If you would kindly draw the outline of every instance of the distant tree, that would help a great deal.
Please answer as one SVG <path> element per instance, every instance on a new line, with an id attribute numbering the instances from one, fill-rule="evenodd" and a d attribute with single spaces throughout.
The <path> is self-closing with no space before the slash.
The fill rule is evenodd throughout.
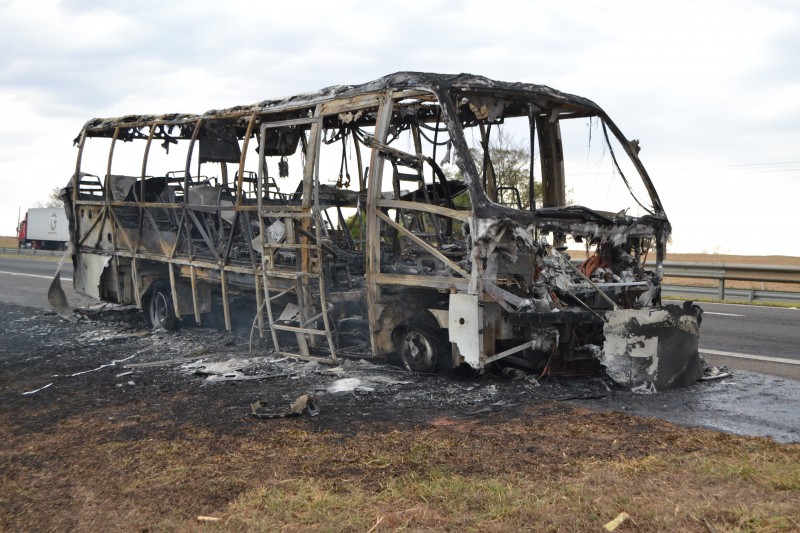
<path id="1" fill-rule="evenodd" d="M 38 208 L 61 208 L 64 206 L 63 202 L 60 197 L 60 193 L 62 188 L 57 186 L 51 189 L 49 195 L 45 201 L 38 201 L 33 204 L 33 207 Z"/>
<path id="2" fill-rule="evenodd" d="M 496 134 L 491 135 L 489 149 L 489 158 L 495 177 L 495 185 L 498 195 L 497 202 L 517 207 L 517 192 L 522 209 L 529 209 L 530 203 L 529 179 L 531 162 L 530 151 L 530 146 L 524 142 L 520 142 L 502 128 L 497 128 Z M 484 172 L 484 151 L 482 146 L 470 148 L 470 153 L 476 166 L 481 174 L 488 174 L 488 170 Z M 542 191 L 542 185 L 540 180 L 534 180 L 534 194 L 538 205 L 541 205 Z M 462 179 L 460 171 L 450 165 L 449 177 L 453 179 Z M 492 197 L 493 193 L 487 190 L 487 194 Z M 538 167 L 533 170 L 538 173 Z"/>
<path id="3" fill-rule="evenodd" d="M 363 241 L 365 238 L 363 218 L 357 213 L 347 218 L 345 222 L 353 240 L 358 243 Z"/>
<path id="4" fill-rule="evenodd" d="M 519 194 L 519 198 L 523 209 L 528 209 L 530 205 L 529 179 L 531 162 L 530 147 L 524 143 L 519 141 L 502 128 L 497 128 L 497 134 L 490 139 L 489 156 L 495 176 L 495 184 L 497 192 L 497 202 L 516 205 L 517 199 L 514 190 Z M 473 149 L 472 154 L 478 168 L 482 170 L 484 163 L 484 155 L 482 149 Z M 542 186 L 540 181 L 534 181 L 534 195 L 540 201 L 542 194 Z"/>
<path id="5" fill-rule="evenodd" d="M 495 186 L 499 191 L 498 202 L 517 208 L 517 198 L 512 189 L 517 190 L 522 209 L 529 210 L 530 202 L 529 177 L 531 160 L 529 145 L 516 139 L 502 128 L 497 128 L 497 134 L 490 138 L 489 156 L 495 175 Z M 356 214 L 346 219 L 347 226 L 354 240 L 364 240 L 362 222 Z M 443 163 L 442 168 L 448 180 L 464 180 L 461 172 L 456 165 Z M 484 156 L 482 147 L 472 147 L 470 153 L 478 170 L 481 173 L 484 165 Z M 465 191 L 453 198 L 454 205 L 461 208 L 470 207 L 469 194 Z M 534 193 L 538 207 L 542 205 L 542 185 L 540 180 L 534 180 Z M 454 233 L 460 232 L 461 224 L 457 221 L 454 225 Z M 534 167 L 535 172 L 539 174 L 539 167 Z M 538 157 L 533 164 L 538 165 Z"/>

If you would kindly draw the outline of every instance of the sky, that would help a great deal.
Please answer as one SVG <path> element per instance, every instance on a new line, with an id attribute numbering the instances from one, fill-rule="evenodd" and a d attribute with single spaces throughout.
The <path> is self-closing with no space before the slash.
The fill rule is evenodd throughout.
<path id="1" fill-rule="evenodd" d="M 626 136 L 640 140 L 641 155 L 674 228 L 670 251 L 800 256 L 800 238 L 793 234 L 800 201 L 800 3 L 794 0 L 552 1 L 521 0 L 376 2 L 355 0 L 284 2 L 181 0 L 0 0 L 0 204 L 0 235 L 14 235 L 19 213 L 46 199 L 52 188 L 65 185 L 73 172 L 77 151 L 71 144 L 88 118 L 143 113 L 196 113 L 316 90 L 330 85 L 363 83 L 395 71 L 468 72 L 499 80 L 537 83 L 589 98 L 603 107 Z"/>

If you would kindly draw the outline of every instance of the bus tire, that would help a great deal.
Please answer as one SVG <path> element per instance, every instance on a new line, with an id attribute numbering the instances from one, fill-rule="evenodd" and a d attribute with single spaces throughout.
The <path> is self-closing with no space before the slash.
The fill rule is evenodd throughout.
<path id="1" fill-rule="evenodd" d="M 175 313 L 171 291 L 166 284 L 162 282 L 152 284 L 143 302 L 143 309 L 147 325 L 151 330 L 172 331 L 177 329 L 179 322 Z"/>
<path id="2" fill-rule="evenodd" d="M 395 335 L 395 347 L 404 367 L 408 370 L 415 373 L 434 373 L 440 370 L 447 370 L 449 357 L 442 343 L 438 326 L 422 321 L 416 321 L 400 326 Z"/>

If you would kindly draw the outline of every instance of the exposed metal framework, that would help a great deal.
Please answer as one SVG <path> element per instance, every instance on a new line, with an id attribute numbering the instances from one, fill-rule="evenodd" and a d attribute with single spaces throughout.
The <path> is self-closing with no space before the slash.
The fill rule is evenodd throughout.
<path id="1" fill-rule="evenodd" d="M 698 376 L 697 341 L 699 309 L 660 305 L 659 288 L 669 224 L 658 196 L 638 156 L 638 141 L 627 141 L 609 117 L 594 102 L 540 85 L 499 82 L 467 74 L 397 73 L 363 85 L 330 87 L 317 92 L 194 115 L 137 115 L 88 121 L 77 138 L 78 155 L 72 184 L 65 192 L 75 255 L 75 288 L 103 300 L 137 304 L 153 326 L 169 328 L 188 318 L 200 323 L 219 319 L 227 330 L 242 313 L 279 352 L 309 359 L 334 362 L 341 353 L 382 357 L 398 352 L 408 369 L 425 372 L 467 364 L 477 369 L 501 360 L 552 371 L 603 364 L 612 376 L 633 386 L 669 387 L 693 381 Z M 610 175 L 625 186 L 631 200 L 615 213 L 569 204 L 568 173 L 561 124 L 577 120 L 602 128 L 604 152 L 612 162 Z M 504 148 L 496 145 L 503 132 L 518 131 L 529 147 L 511 179 L 503 166 Z M 588 257 L 578 271 L 561 255 L 567 241 L 585 243 Z M 643 267 L 649 251 L 655 252 L 655 272 Z M 630 205 L 644 211 L 641 217 L 626 214 Z"/>

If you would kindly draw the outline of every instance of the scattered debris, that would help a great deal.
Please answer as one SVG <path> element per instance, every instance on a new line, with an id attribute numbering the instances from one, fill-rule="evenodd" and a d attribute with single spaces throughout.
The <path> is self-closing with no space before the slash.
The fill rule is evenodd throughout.
<path id="1" fill-rule="evenodd" d="M 654 383 L 650 381 L 647 381 L 643 383 L 630 389 L 632 393 L 639 394 L 653 394 L 657 392 L 656 388 Z"/>
<path id="2" fill-rule="evenodd" d="M 74 377 L 98 371 L 104 368 L 115 366 L 120 363 L 131 359 L 148 350 L 140 350 L 128 357 L 118 360 L 114 360 L 109 363 L 103 364 L 96 368 L 67 375 L 66 377 Z M 23 395 L 32 395 L 53 385 L 54 381 L 44 386 L 34 390 L 21 393 Z M 117 375 L 118 377 L 130 374 L 132 372 L 128 372 Z M 131 381 L 127 383 L 132 385 L 136 383 Z M 52 377 L 63 377 L 56 374 Z"/>
<path id="3" fill-rule="evenodd" d="M 362 391 L 371 392 L 375 389 L 367 386 L 363 379 L 352 377 L 350 378 L 345 378 L 337 380 L 326 389 L 328 393 L 352 392 L 359 388 Z"/>
<path id="4" fill-rule="evenodd" d="M 372 533 L 377 530 L 377 529 L 380 524 L 384 519 L 386 517 L 382 515 L 377 519 L 375 524 L 366 532 L 368 533 Z"/>
<path id="5" fill-rule="evenodd" d="M 253 365 L 255 361 L 248 359 L 241 359 L 231 358 L 226 361 L 216 362 L 206 362 L 202 360 L 183 365 L 181 368 L 190 371 L 195 374 L 202 375 L 223 375 L 235 373 Z"/>
<path id="6" fill-rule="evenodd" d="M 631 518 L 629 514 L 625 512 L 621 512 L 618 516 L 604 525 L 603 529 L 610 532 L 615 531 L 620 526 L 624 523 Z"/>
<path id="7" fill-rule="evenodd" d="M 267 379 L 281 377 L 290 377 L 295 374 L 291 372 L 266 372 L 251 374 L 245 374 L 243 370 L 261 365 L 266 361 L 261 358 L 230 358 L 224 361 L 210 362 L 203 360 L 195 360 L 187 364 L 182 365 L 181 369 L 197 375 L 206 376 L 206 383 L 255 380 Z M 267 360 L 274 364 L 276 362 Z"/>
<path id="8" fill-rule="evenodd" d="M 142 368 L 149 367 L 166 366 L 175 365 L 188 362 L 196 362 L 198 359 L 198 357 L 182 357 L 173 359 L 139 363 L 130 363 L 122 366 L 126 368 Z"/>
<path id="9" fill-rule="evenodd" d="M 371 374 L 371 375 L 360 377 L 350 377 L 337 380 L 327 387 L 326 391 L 330 393 L 355 392 L 367 393 L 375 391 L 375 385 L 403 385 L 412 383 L 411 381 L 405 380 L 398 380 L 384 375 Z"/>
<path id="10" fill-rule="evenodd" d="M 73 373 L 68 375 L 68 377 L 74 377 L 85 374 L 98 371 L 104 368 L 110 367 L 129 360 L 144 352 L 146 350 L 142 350 L 130 356 L 123 359 L 118 360 L 114 360 L 109 363 L 107 363 L 93 369 Z"/>
<path id="11" fill-rule="evenodd" d="M 213 374 L 215 375 L 210 375 L 205 379 L 206 383 L 237 381 L 258 380 L 282 377 L 290 377 L 294 374 L 285 373 L 267 374 L 246 375 L 239 372 L 232 372 L 221 375 Z"/>
<path id="12" fill-rule="evenodd" d="M 305 412 L 310 416 L 317 416 L 320 410 L 316 402 L 316 398 L 309 394 L 303 394 L 293 401 L 287 409 L 279 410 L 268 410 L 265 402 L 259 401 L 251 404 L 251 409 L 252 415 L 258 418 L 280 418 L 294 416 L 299 416 Z"/>
<path id="13" fill-rule="evenodd" d="M 39 398 L 60 400 L 95 390 L 92 403 L 123 402 L 160 393 L 169 395 L 176 391 L 188 391 L 175 401 L 190 402 L 200 398 L 225 398 L 226 412 L 240 412 L 243 405 L 249 416 L 250 404 L 260 399 L 265 412 L 282 410 L 304 391 L 333 405 L 325 408 L 326 416 L 312 418 L 314 427 L 339 427 L 346 418 L 382 419 L 384 411 L 414 423 L 428 423 L 428 418 L 446 414 L 457 419 L 516 416 L 523 410 L 509 406 L 519 403 L 526 407 L 551 402 L 575 402 L 594 409 L 635 412 L 648 416 L 666 417 L 681 423 L 769 435 L 782 441 L 797 441 L 797 413 L 787 401 L 773 405 L 773 391 L 778 397 L 794 385 L 738 372 L 735 377 L 716 380 L 665 395 L 633 396 L 629 389 L 613 384 L 608 378 L 544 376 L 536 386 L 525 380 L 507 380 L 495 364 L 481 375 L 470 378 L 467 371 L 452 376 L 409 374 L 396 366 L 376 365 L 366 360 L 342 359 L 337 368 L 288 358 L 262 346 L 257 354 L 247 354 L 247 332 L 237 330 L 228 335 L 215 330 L 186 327 L 174 334 L 133 337 L 108 346 L 97 345 L 81 334 L 94 325 L 84 324 L 75 326 L 56 318 L 37 315 L 26 323 L 25 339 L 10 336 L 20 330 L 13 318 L 35 314 L 25 309 L 9 309 L 6 314 L 6 342 L 0 349 L 8 357 L 13 356 L 9 349 L 13 345 L 18 361 L 37 370 L 39 374 L 8 372 L 8 392 L 27 404 Z M 197 375 L 179 365 L 199 361 L 199 357 L 168 366 L 163 363 L 198 353 L 203 348 L 202 365 L 237 359 L 255 363 L 239 372 L 247 376 L 283 375 L 268 382 L 255 380 L 207 385 L 207 375 Z M 135 331 L 142 322 L 138 314 L 109 311 L 96 317 L 102 330 Z M 375 389 L 366 396 L 350 392 L 329 395 L 326 388 L 343 378 L 359 378 L 364 385 Z M 121 360 L 137 352 L 140 356 L 108 369 L 66 378 L 77 370 L 94 368 L 113 360 Z M 769 421 L 753 424 L 759 415 L 741 417 L 731 412 L 770 413 Z M 727 409 L 728 416 L 717 419 L 718 409 Z M 529 375 L 537 377 L 541 373 L 522 366 Z M 548 409 L 567 409 L 553 404 Z M 52 382 L 47 391 L 38 389 Z M 235 346 L 224 346 L 232 340 Z"/>
<path id="14" fill-rule="evenodd" d="M 519 381 L 524 381 L 534 386 L 539 386 L 539 382 L 534 375 L 521 369 L 513 367 L 503 367 L 501 370 L 502 375 L 509 379 Z"/>
<path id="15" fill-rule="evenodd" d="M 85 340 L 91 344 L 108 344 L 113 342 L 132 338 L 148 336 L 150 333 L 146 330 L 128 333 L 105 330 L 95 330 L 86 333 L 78 339 Z"/>
<path id="16" fill-rule="evenodd" d="M 699 379 L 702 381 L 707 381 L 716 380 L 728 377 L 730 377 L 732 374 L 726 366 L 720 367 L 713 366 L 709 367 L 708 366 L 704 368 L 703 376 Z"/>

